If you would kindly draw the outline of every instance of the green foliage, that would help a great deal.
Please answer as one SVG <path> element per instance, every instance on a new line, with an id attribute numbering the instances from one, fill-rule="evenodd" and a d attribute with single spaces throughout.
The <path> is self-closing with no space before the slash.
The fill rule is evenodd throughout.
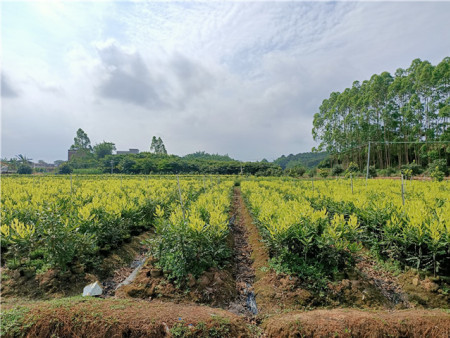
<path id="1" fill-rule="evenodd" d="M 116 150 L 115 144 L 111 142 L 107 142 L 103 141 L 102 143 L 96 144 L 93 148 L 94 155 L 95 155 L 97 159 L 101 159 L 108 155 L 112 155 L 113 151 Z"/>
<path id="2" fill-rule="evenodd" d="M 272 176 L 280 176 L 282 172 L 279 166 L 271 163 L 255 162 L 247 162 L 216 160 L 198 159 L 188 159 L 173 155 L 161 155 L 143 152 L 139 154 L 131 154 L 106 156 L 100 163 L 103 172 L 107 173 L 111 173 L 111 160 L 114 161 L 114 173 L 141 174 L 204 174 L 239 175 L 241 172 L 245 175 Z"/>
<path id="3" fill-rule="evenodd" d="M 43 232 L 38 234 L 46 243 L 45 260 L 51 265 L 59 268 L 64 271 L 67 269 L 68 265 L 76 260 L 82 262 L 89 261 L 88 257 L 94 254 L 97 250 L 95 243 L 94 236 L 90 234 L 80 232 L 78 223 L 64 222 L 59 215 L 52 212 L 46 212 L 41 218 L 40 222 L 43 223 L 39 229 Z"/>
<path id="4" fill-rule="evenodd" d="M 348 166 L 346 171 L 348 172 L 346 173 L 355 173 L 359 172 L 359 168 L 357 164 L 353 162 L 350 162 Z"/>
<path id="5" fill-rule="evenodd" d="M 371 178 L 377 177 L 377 171 L 375 166 L 369 166 L 369 177 L 373 177 Z"/>
<path id="6" fill-rule="evenodd" d="M 394 168 L 390 167 L 387 167 L 389 168 L 379 170 L 379 175 L 383 177 L 390 177 L 396 173 L 396 170 Z"/>
<path id="7" fill-rule="evenodd" d="M 327 178 L 329 175 L 329 171 L 326 169 L 318 169 L 318 174 L 323 178 Z"/>
<path id="8" fill-rule="evenodd" d="M 73 168 L 71 166 L 68 162 L 66 162 L 62 164 L 58 167 L 58 170 L 59 174 L 71 174 L 73 172 Z"/>
<path id="9" fill-rule="evenodd" d="M 190 154 L 184 156 L 183 159 L 190 160 L 197 160 L 218 161 L 223 161 L 227 162 L 231 161 L 235 161 L 234 159 L 230 158 L 228 154 L 223 155 L 215 154 L 209 154 L 203 151 L 200 151 Z"/>
<path id="10" fill-rule="evenodd" d="M 317 175 L 317 171 L 319 171 L 315 168 L 313 168 L 308 171 L 308 176 L 311 178 Z"/>
<path id="11" fill-rule="evenodd" d="M 135 182 L 130 185 L 114 179 L 108 179 L 106 186 L 90 178 L 73 178 L 73 190 L 68 178 L 60 177 L 50 177 L 43 180 L 37 180 L 30 178 L 12 178 L 3 184 L 3 192 L 8 195 L 2 210 L 1 243 L 3 256 L 10 268 L 32 268 L 39 271 L 51 268 L 66 270 L 77 261 L 89 268 L 95 268 L 99 261 L 99 251 L 103 253 L 117 247 L 132 234 L 137 234 L 150 227 L 153 222 L 155 207 L 159 200 L 149 189 L 148 182 L 142 190 Z M 169 204 L 174 193 L 166 190 L 162 196 Z M 36 196 L 31 204 L 24 208 L 24 199 Z M 18 179 L 23 180 L 16 186 L 21 188 L 11 190 L 11 184 Z M 162 188 L 161 180 L 155 180 L 159 187 L 154 184 L 156 189 Z M 144 198 L 144 193 L 154 195 L 152 199 Z M 16 196 L 10 194 L 15 192 Z"/>
<path id="12" fill-rule="evenodd" d="M 413 162 L 409 164 L 402 166 L 402 170 L 410 170 L 411 172 L 411 176 L 415 176 L 420 174 L 422 172 L 422 168 L 413 160 Z"/>
<path id="13" fill-rule="evenodd" d="M 27 313 L 30 311 L 29 308 L 23 307 L 15 307 L 8 310 L 2 310 L 1 318 L 0 323 L 0 336 L 19 337 L 24 336 L 24 332 L 26 332 L 26 329 L 32 325 L 32 323 L 27 323 L 29 324 L 24 323 L 24 319 Z"/>
<path id="14" fill-rule="evenodd" d="M 153 136 L 150 148 L 150 151 L 153 151 L 153 153 L 161 155 L 167 155 L 167 151 L 161 138 L 160 137 L 156 138 L 157 137 Z"/>
<path id="15" fill-rule="evenodd" d="M 27 164 L 20 164 L 17 170 L 17 173 L 20 174 L 32 174 L 32 167 Z"/>
<path id="16" fill-rule="evenodd" d="M 287 156 L 283 155 L 277 159 L 273 161 L 273 163 L 280 166 L 283 170 L 300 165 L 307 168 L 311 168 L 315 167 L 323 160 L 328 157 L 328 154 L 324 152 L 307 152 L 305 153 L 299 153 L 295 155 L 291 154 Z"/>
<path id="17" fill-rule="evenodd" d="M 363 167 L 368 155 L 361 152 L 361 146 L 371 143 L 370 161 L 381 169 L 391 166 L 401 166 L 414 158 L 418 160 L 417 165 L 423 168 L 435 160 L 444 157 L 448 163 L 450 158 L 443 143 L 439 145 L 438 141 L 448 141 L 448 120 L 450 109 L 449 90 L 450 76 L 450 58 L 446 57 L 435 67 L 431 62 L 414 59 L 408 69 L 398 68 L 393 76 L 387 72 L 375 74 L 365 81 L 356 81 L 342 92 L 332 92 L 322 103 L 314 117 L 312 133 L 314 140 L 319 141 L 318 151 L 325 150 L 337 159 L 356 161 L 359 167 Z M 408 168 L 413 170 L 413 174 L 418 175 L 413 168 Z"/>
<path id="18" fill-rule="evenodd" d="M 78 168 L 80 169 L 75 169 L 73 170 L 73 174 L 82 175 L 99 175 L 103 173 L 101 169 L 93 168 Z"/>
<path id="19" fill-rule="evenodd" d="M 72 157 L 69 163 L 74 169 L 81 169 L 94 168 L 98 166 L 98 161 L 90 150 L 84 149 L 80 149 L 76 151 L 76 152 Z"/>
<path id="20" fill-rule="evenodd" d="M 441 182 L 439 181 L 443 181 L 445 175 L 444 172 L 440 171 L 440 170 L 439 166 L 437 166 L 431 171 L 431 175 L 432 179 Z"/>
<path id="21" fill-rule="evenodd" d="M 227 245 L 224 237 L 212 231 L 193 231 L 184 220 L 178 224 L 173 224 L 167 220 L 163 219 L 159 219 L 155 225 L 155 232 L 157 236 L 149 241 L 152 255 L 159 259 L 158 264 L 163 270 L 169 272 L 169 277 L 174 279 L 179 284 L 184 283 L 186 276 L 190 273 L 198 277 L 206 270 L 226 261 L 232 255 Z"/>
<path id="22" fill-rule="evenodd" d="M 293 168 L 304 167 L 301 161 L 302 160 L 296 159 L 289 161 L 285 167 L 285 169 L 291 169 Z"/>
<path id="23" fill-rule="evenodd" d="M 434 161 L 429 165 L 429 169 L 432 171 L 439 171 L 443 173 L 446 177 L 449 173 L 449 169 L 447 165 L 447 163 L 445 159 L 439 159 Z"/>
<path id="24" fill-rule="evenodd" d="M 83 150 L 92 151 L 91 141 L 90 140 L 87 134 L 80 128 L 77 131 L 76 136 L 74 139 L 74 143 L 71 147 L 71 149 L 78 150 Z"/>
<path id="25" fill-rule="evenodd" d="M 413 175 L 413 171 L 410 169 L 406 169 L 402 170 L 402 173 L 405 179 L 411 179 Z"/>
<path id="26" fill-rule="evenodd" d="M 306 168 L 302 166 L 297 166 L 299 167 L 293 167 L 285 170 L 285 174 L 292 177 L 301 177 L 305 174 L 306 170 Z"/>
<path id="27" fill-rule="evenodd" d="M 334 176 L 338 176 L 344 172 L 344 170 L 342 166 L 338 164 L 336 165 L 332 168 L 332 175 Z"/>
<path id="28" fill-rule="evenodd" d="M 326 168 L 330 168 L 331 166 L 331 159 L 332 158 L 328 157 L 324 159 L 317 165 L 317 168 L 321 169 Z"/>

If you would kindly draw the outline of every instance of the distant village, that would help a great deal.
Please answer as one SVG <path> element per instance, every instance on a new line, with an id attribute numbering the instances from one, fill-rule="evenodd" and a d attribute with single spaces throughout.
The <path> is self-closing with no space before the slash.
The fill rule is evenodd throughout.
<path id="1" fill-rule="evenodd" d="M 66 162 L 63 160 L 57 160 L 52 163 L 48 163 L 42 160 L 38 160 L 37 162 L 33 162 L 32 159 L 27 159 L 24 155 L 19 155 L 14 159 L 9 160 L 11 161 L 0 160 L 1 170 L 1 174 L 16 174 L 18 169 L 19 165 L 23 164 L 27 165 L 32 168 L 33 172 L 51 172 L 58 168 L 61 164 Z M 139 149 L 131 148 L 129 150 L 117 151 L 116 152 L 117 155 L 135 154 L 139 154 Z M 76 155 L 78 150 L 68 149 L 67 161 L 70 161 L 74 155 Z"/>

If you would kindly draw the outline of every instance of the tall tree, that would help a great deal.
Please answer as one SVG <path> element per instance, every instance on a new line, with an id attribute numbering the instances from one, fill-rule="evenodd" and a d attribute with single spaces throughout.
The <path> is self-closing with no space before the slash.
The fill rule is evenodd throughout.
<path id="1" fill-rule="evenodd" d="M 158 154 L 167 155 L 167 151 L 161 138 L 159 137 L 157 138 L 154 136 L 153 135 L 151 144 L 150 149 L 153 153 Z"/>
<path id="2" fill-rule="evenodd" d="M 30 158 L 28 158 L 24 155 L 20 154 L 16 156 L 18 160 L 21 164 L 27 164 L 25 165 L 31 164 L 29 163 L 33 160 Z"/>
<path id="3" fill-rule="evenodd" d="M 101 159 L 108 155 L 112 155 L 113 151 L 116 150 L 115 144 L 111 142 L 107 142 L 103 141 L 102 143 L 96 144 L 93 148 L 94 155 L 99 159 Z"/>
<path id="4" fill-rule="evenodd" d="M 91 141 L 90 140 L 87 134 L 80 128 L 77 131 L 76 136 L 74 139 L 74 143 L 71 147 L 71 149 L 76 150 L 81 150 L 92 151 Z"/>
<path id="5" fill-rule="evenodd" d="M 450 116 L 450 57 L 446 57 L 436 67 L 426 60 L 414 59 L 408 69 L 397 69 L 394 76 L 386 72 L 375 74 L 368 80 L 361 82 L 355 81 L 352 87 L 345 89 L 342 93 L 332 92 L 328 99 L 324 100 L 314 116 L 312 133 L 314 140 L 319 141 L 318 150 L 327 150 L 338 162 L 356 161 L 361 168 L 364 164 L 364 153 L 356 150 L 372 141 L 370 162 L 381 168 L 409 163 L 414 159 L 417 163 L 425 165 L 438 158 L 445 158 L 450 161 L 450 146 L 442 144 L 436 145 L 436 141 L 450 140 L 448 128 Z"/>

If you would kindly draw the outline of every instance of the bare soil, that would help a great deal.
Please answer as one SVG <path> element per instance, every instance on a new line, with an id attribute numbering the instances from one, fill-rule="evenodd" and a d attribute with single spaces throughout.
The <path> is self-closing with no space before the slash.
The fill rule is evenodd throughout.
<path id="1" fill-rule="evenodd" d="M 197 279 L 190 275 L 188 288 L 178 288 L 174 283 L 163 276 L 152 276 L 152 272 L 156 269 L 149 261 L 140 271 L 135 280 L 129 285 L 123 286 L 116 290 L 115 295 L 118 298 L 138 298 L 150 301 L 154 300 L 181 303 L 193 303 L 208 304 L 215 307 L 227 307 L 230 302 L 235 298 L 235 284 L 230 270 L 219 270 L 215 268 L 205 272 L 202 276 Z"/>

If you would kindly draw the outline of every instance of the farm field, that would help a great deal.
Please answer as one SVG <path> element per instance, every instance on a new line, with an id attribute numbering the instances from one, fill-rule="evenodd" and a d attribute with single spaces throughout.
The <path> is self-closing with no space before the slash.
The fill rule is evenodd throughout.
<path id="1" fill-rule="evenodd" d="M 305 180 L 286 178 L 249 178 L 234 176 L 105 176 L 2 177 L 1 213 L 2 275 L 2 336 L 44 336 L 55 335 L 129 336 L 255 336 L 324 335 L 363 336 L 368 327 L 376 335 L 445 337 L 450 331 L 450 188 L 448 181 L 440 182 L 347 179 Z M 80 298 L 84 285 L 98 280 L 106 292 L 98 298 Z M 122 283 L 134 270 L 136 277 L 127 284 Z"/>

